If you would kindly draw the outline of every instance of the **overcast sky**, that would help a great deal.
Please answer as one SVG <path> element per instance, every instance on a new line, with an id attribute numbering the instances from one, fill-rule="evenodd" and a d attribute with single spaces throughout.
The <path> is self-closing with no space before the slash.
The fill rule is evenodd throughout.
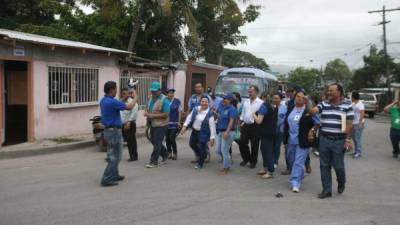
<path id="1" fill-rule="evenodd" d="M 281 65 L 314 67 L 319 68 L 328 61 L 338 57 L 344 59 L 352 69 L 363 66 L 362 55 L 368 52 L 369 44 L 377 44 L 378 47 L 382 47 L 382 26 L 374 26 L 382 20 L 382 15 L 378 13 L 371 14 L 367 11 L 381 9 L 385 3 L 387 9 L 400 7 L 400 0 L 250 0 L 251 3 L 263 6 L 260 17 L 253 23 L 245 25 L 241 30 L 244 35 L 248 36 L 247 43 L 233 47 L 229 47 L 251 52 L 258 57 L 264 58 L 269 65 Z M 392 44 L 388 45 L 389 52 L 396 58 L 400 60 L 400 10 L 387 13 L 387 19 L 392 21 L 387 26 L 387 37 L 389 42 L 399 42 L 398 44 Z"/>

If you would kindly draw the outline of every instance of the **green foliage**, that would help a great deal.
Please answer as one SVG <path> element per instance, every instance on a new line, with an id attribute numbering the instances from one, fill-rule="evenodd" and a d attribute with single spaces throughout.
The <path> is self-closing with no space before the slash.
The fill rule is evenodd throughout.
<path id="1" fill-rule="evenodd" d="M 264 59 L 260 58 L 258 58 L 252 54 L 251 53 L 238 50 L 228 49 L 224 49 L 223 52 L 223 59 L 222 63 L 223 65 L 231 68 L 232 67 L 253 67 L 258 68 L 262 70 L 268 70 L 269 68 L 268 64 L 266 63 Z"/>
<path id="2" fill-rule="evenodd" d="M 325 70 L 323 76 L 325 82 L 335 82 L 340 83 L 346 87 L 348 86 L 350 82 L 352 77 L 352 73 L 347 65 L 343 60 L 339 59 L 335 59 L 335 60 L 328 62 L 325 68 Z"/>
<path id="3" fill-rule="evenodd" d="M 370 87 L 381 87 L 386 86 L 385 81 L 384 83 L 385 77 L 385 69 L 386 71 L 385 62 L 385 55 L 383 50 L 378 50 L 375 45 L 370 47 L 369 55 L 363 57 L 364 65 L 362 68 L 356 70 L 353 77 L 352 82 L 352 89 L 358 89 Z M 388 62 L 389 74 L 392 75 L 393 81 L 400 82 L 400 73 L 399 64 L 394 63 L 393 59 L 389 57 Z"/>
<path id="4" fill-rule="evenodd" d="M 187 41 L 188 48 L 193 52 L 198 54 L 197 57 L 204 57 L 208 63 L 218 64 L 222 63 L 223 46 L 228 44 L 235 45 L 241 43 L 245 43 L 247 37 L 241 34 L 239 28 L 249 22 L 253 22 L 259 15 L 259 6 L 249 5 L 245 11 L 241 12 L 236 2 L 232 0 L 221 1 L 215 0 L 211 0 L 207 1 L 198 1 L 197 8 L 192 8 L 193 13 L 198 25 L 198 32 L 201 42 L 201 49 Z"/>
<path id="5" fill-rule="evenodd" d="M 174 61 L 182 61 L 187 57 L 193 59 L 204 57 L 209 63 L 222 63 L 223 45 L 245 43 L 246 37 L 240 33 L 239 28 L 246 23 L 253 22 L 259 15 L 259 6 L 249 5 L 245 11 L 241 12 L 235 0 L 209 0 L 203 1 L 181 0 L 76 0 L 2 0 L 0 11 L 0 27 L 59 38 L 85 42 L 120 49 L 127 49 L 130 38 L 134 33 L 135 39 L 134 51 L 139 56 L 157 60 Z M 84 14 L 76 3 L 78 2 L 92 8 L 93 12 L 89 14 Z M 188 31 L 186 36 L 182 35 L 182 28 Z M 258 67 L 266 67 L 261 61 Z"/>
<path id="6" fill-rule="evenodd" d="M 299 86 L 304 89 L 305 89 L 306 92 L 310 92 L 315 91 L 316 87 L 316 83 L 315 83 L 317 79 L 320 75 L 320 72 L 316 69 L 308 69 L 303 67 L 299 67 L 289 73 L 288 82 L 291 84 L 295 84 Z"/>

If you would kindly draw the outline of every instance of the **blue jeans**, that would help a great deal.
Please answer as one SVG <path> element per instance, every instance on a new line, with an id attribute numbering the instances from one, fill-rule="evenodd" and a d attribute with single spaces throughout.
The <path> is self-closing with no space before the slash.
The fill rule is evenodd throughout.
<path id="1" fill-rule="evenodd" d="M 392 152 L 394 156 L 395 156 L 399 155 L 400 151 L 399 147 L 400 137 L 400 130 L 399 130 L 392 128 L 390 130 L 390 137 L 393 149 L 393 152 Z"/>
<path id="2" fill-rule="evenodd" d="M 309 154 L 309 149 L 307 148 L 302 148 L 298 145 L 290 145 L 292 149 L 295 153 L 295 156 L 291 172 L 291 175 L 289 181 L 292 187 L 300 188 L 302 181 L 304 177 L 304 172 L 305 167 L 304 167 L 306 159 Z"/>
<path id="3" fill-rule="evenodd" d="M 123 138 L 121 129 L 117 129 L 113 128 L 111 129 L 105 129 L 104 132 L 104 137 L 107 143 L 107 165 L 104 171 L 101 183 L 103 184 L 107 184 L 112 182 L 116 180 L 116 179 L 119 175 L 118 165 L 122 158 Z"/>
<path id="4" fill-rule="evenodd" d="M 261 150 L 263 161 L 263 166 L 265 170 L 271 173 L 275 172 L 274 171 L 274 164 L 275 160 L 274 155 L 274 137 L 272 136 L 261 136 Z"/>
<path id="5" fill-rule="evenodd" d="M 353 126 L 353 134 L 352 136 L 354 144 L 355 153 L 357 154 L 361 154 L 362 146 L 362 134 L 365 126 L 364 123 L 361 123 L 358 128 L 357 128 Z"/>
<path id="6" fill-rule="evenodd" d="M 168 153 L 166 148 L 163 144 L 163 141 L 166 133 L 167 127 L 168 126 L 165 126 L 161 127 L 151 127 L 151 142 L 153 146 L 153 151 L 151 155 L 150 162 L 157 165 L 158 164 L 158 160 L 160 155 L 164 158 L 167 157 Z"/>
<path id="7" fill-rule="evenodd" d="M 274 155 L 275 161 L 274 163 L 278 165 L 279 160 L 280 156 L 280 151 L 283 138 L 283 133 L 279 132 L 277 132 L 274 143 Z"/>
<path id="8" fill-rule="evenodd" d="M 230 149 L 233 142 L 235 136 L 235 132 L 230 132 L 230 133 L 227 140 L 223 139 L 225 138 L 223 137 L 225 132 L 219 132 L 217 136 L 217 153 L 222 157 L 223 161 L 223 168 L 225 169 L 229 169 L 231 166 L 231 160 Z"/>
<path id="9" fill-rule="evenodd" d="M 323 191 L 331 193 L 332 191 L 332 181 L 331 168 L 333 167 L 336 173 L 337 180 L 339 184 L 345 184 L 346 180 L 344 158 L 344 147 L 345 139 L 333 140 L 329 139 L 322 135 L 320 139 L 319 147 L 320 157 L 320 163 L 321 179 L 322 183 Z"/>
<path id="10" fill-rule="evenodd" d="M 192 131 L 189 142 L 190 147 L 192 148 L 196 155 L 198 159 L 198 165 L 202 167 L 207 156 L 207 143 L 203 143 L 199 141 L 199 136 L 200 132 L 193 129 L 192 130 Z"/>

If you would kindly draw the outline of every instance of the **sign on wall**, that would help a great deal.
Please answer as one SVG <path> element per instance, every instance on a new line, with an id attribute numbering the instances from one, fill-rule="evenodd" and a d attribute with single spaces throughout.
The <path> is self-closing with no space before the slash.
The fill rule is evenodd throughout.
<path id="1" fill-rule="evenodd" d="M 20 45 L 15 45 L 14 50 L 13 52 L 14 56 L 25 56 L 25 50 L 24 46 Z"/>

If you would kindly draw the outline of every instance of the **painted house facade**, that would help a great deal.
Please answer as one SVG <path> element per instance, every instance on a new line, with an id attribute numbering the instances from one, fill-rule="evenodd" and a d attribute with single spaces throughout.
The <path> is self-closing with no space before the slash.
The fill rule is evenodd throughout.
<path id="1" fill-rule="evenodd" d="M 13 31 L 0 29 L 0 144 L 10 144 L 69 135 L 87 133 L 91 132 L 90 118 L 100 113 L 98 103 L 103 95 L 103 86 L 106 81 L 111 80 L 119 82 L 120 78 L 119 60 L 131 54 L 130 52 L 88 44 Z"/>

